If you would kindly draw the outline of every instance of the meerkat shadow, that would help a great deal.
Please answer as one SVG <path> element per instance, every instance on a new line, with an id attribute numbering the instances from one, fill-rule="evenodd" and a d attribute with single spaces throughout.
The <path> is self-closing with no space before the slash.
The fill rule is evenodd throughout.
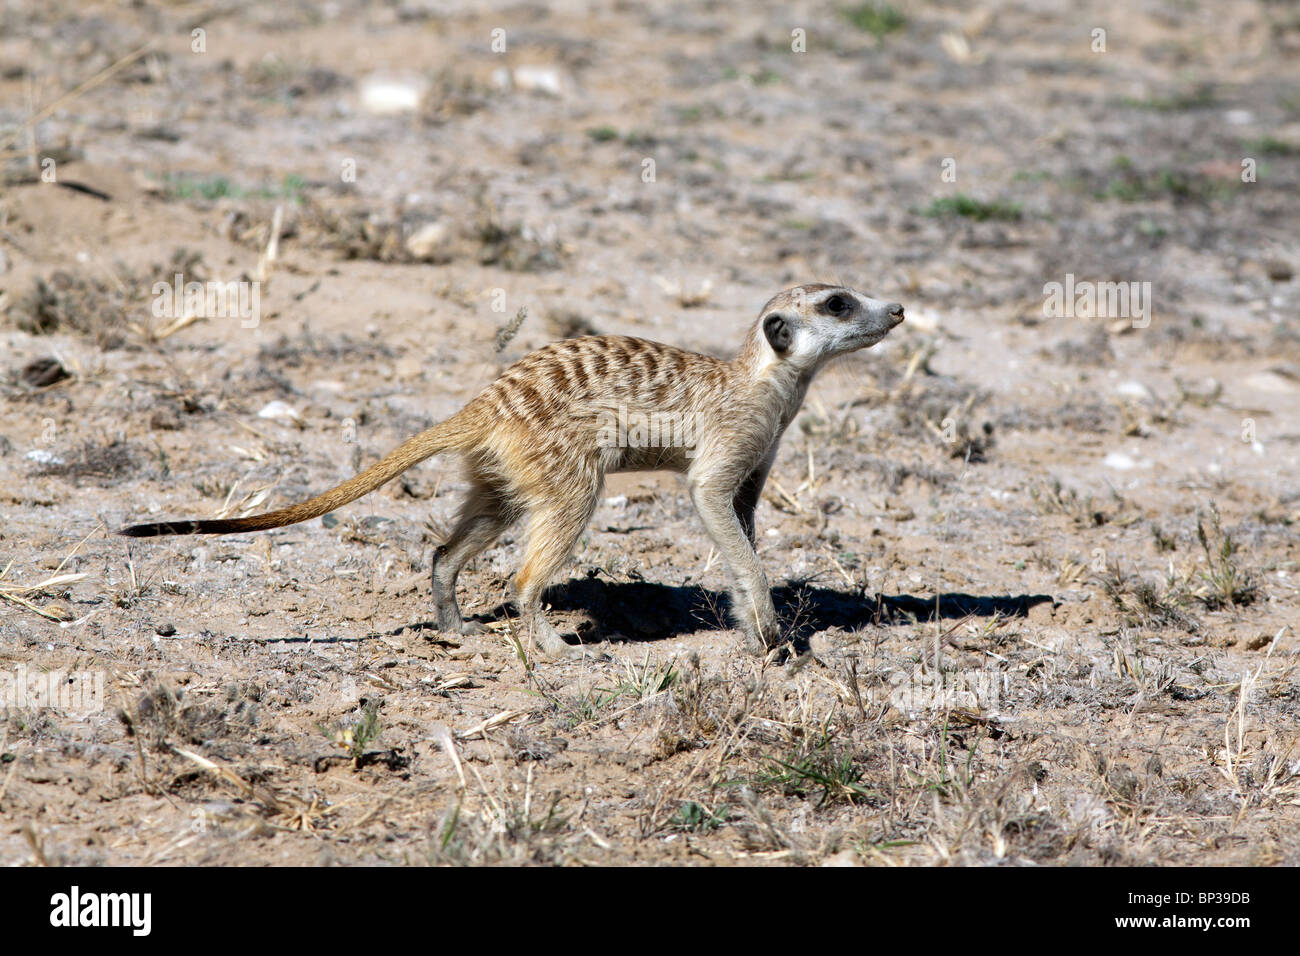
<path id="1" fill-rule="evenodd" d="M 566 617 L 575 614 L 586 620 L 576 628 L 583 640 L 657 641 L 702 631 L 724 630 L 733 627 L 729 595 L 694 585 L 680 586 L 638 581 L 620 583 L 589 576 L 550 587 L 544 597 L 553 610 Z M 1049 594 L 979 595 L 943 592 L 937 598 L 898 594 L 868 594 L 797 582 L 773 588 L 773 599 L 796 653 L 807 651 L 810 635 L 837 627 L 846 630 L 972 617 L 1024 618 L 1038 604 L 1055 601 Z"/>

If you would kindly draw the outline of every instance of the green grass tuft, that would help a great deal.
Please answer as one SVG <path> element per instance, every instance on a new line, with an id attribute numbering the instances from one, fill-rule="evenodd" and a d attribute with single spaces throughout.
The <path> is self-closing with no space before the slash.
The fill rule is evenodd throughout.
<path id="1" fill-rule="evenodd" d="M 203 177 L 192 177 L 177 175 L 170 176 L 165 180 L 168 198 L 179 200 L 201 199 L 210 201 L 222 198 L 244 199 L 248 198 L 283 199 L 296 204 L 301 203 L 306 181 L 294 173 L 285 176 L 279 184 L 272 184 L 257 188 L 242 187 L 223 176 Z"/>
<path id="2" fill-rule="evenodd" d="M 767 757 L 768 766 L 755 781 L 760 788 L 779 791 L 788 796 L 807 797 L 818 794 L 818 807 L 839 801 L 851 803 L 876 797 L 877 793 L 864 785 L 862 771 L 856 764 L 851 753 L 836 747 L 829 732 L 823 729 L 821 738 L 810 748 L 800 748 L 782 758 Z"/>
<path id="3" fill-rule="evenodd" d="M 1273 156 L 1293 156 L 1300 155 L 1300 144 L 1279 139 L 1270 135 L 1267 135 L 1243 141 L 1241 145 L 1244 153 L 1248 156 L 1260 155 Z"/>
<path id="4" fill-rule="evenodd" d="M 872 2 L 864 2 L 854 7 L 842 9 L 841 13 L 851 25 L 864 32 L 870 33 L 878 39 L 903 28 L 907 22 L 904 16 L 894 5 Z"/>
<path id="5" fill-rule="evenodd" d="M 925 211 L 925 215 L 934 218 L 964 217 L 977 221 L 998 220 L 1007 221 L 1018 220 L 1023 216 L 1019 204 L 999 202 L 985 202 L 963 194 L 959 194 L 955 196 L 935 199 Z"/>
<path id="6" fill-rule="evenodd" d="M 1197 536 L 1205 555 L 1207 567 L 1201 574 L 1204 586 L 1196 596 L 1211 610 L 1249 605 L 1258 598 L 1259 588 L 1253 574 L 1240 566 L 1237 548 L 1230 534 L 1223 530 L 1217 506 L 1211 502 L 1208 531 L 1203 514 L 1197 516 Z"/>
<path id="7" fill-rule="evenodd" d="M 1143 98 L 1126 97 L 1119 100 L 1120 105 L 1133 108 L 1164 112 L 1175 112 L 1212 107 L 1219 104 L 1219 99 L 1212 86 L 1202 85 L 1189 90 L 1181 91 L 1169 95 Z"/>

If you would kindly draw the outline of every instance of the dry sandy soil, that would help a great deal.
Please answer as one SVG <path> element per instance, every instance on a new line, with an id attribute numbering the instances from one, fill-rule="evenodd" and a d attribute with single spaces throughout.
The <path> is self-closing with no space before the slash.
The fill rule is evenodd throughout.
<path id="1" fill-rule="evenodd" d="M 698 3 L 284 3 L 187 6 L 18 0 L 0 10 L 0 672 L 105 674 L 103 708 L 10 706 L 0 727 L 0 863 L 1299 864 L 1300 457 L 1300 14 L 1287 2 L 1164 1 L 746 5 L 743 16 Z M 907 305 L 908 321 L 879 346 L 825 372 L 787 436 L 759 512 L 761 553 L 793 637 L 788 660 L 748 658 L 726 623 L 725 576 L 675 476 L 617 476 L 550 601 L 554 618 L 606 656 L 572 664 L 520 658 L 508 598 L 517 530 L 462 577 L 461 603 L 493 632 L 451 641 L 430 626 L 429 565 L 463 486 L 454 461 L 435 459 L 334 516 L 262 535 L 127 541 L 109 532 L 130 520 L 251 513 L 326 489 L 457 407 L 525 351 L 569 334 L 624 332 L 725 356 L 775 290 L 809 280 L 841 281 Z M 260 319 L 152 314 L 153 286 L 180 271 L 188 281 L 260 281 Z M 1102 308 L 1049 315 L 1044 285 L 1073 281 L 1150 283 L 1150 324 Z"/>

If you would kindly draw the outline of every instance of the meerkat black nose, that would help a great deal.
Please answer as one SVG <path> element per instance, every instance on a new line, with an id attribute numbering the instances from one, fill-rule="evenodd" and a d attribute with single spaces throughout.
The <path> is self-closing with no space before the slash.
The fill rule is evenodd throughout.
<path id="1" fill-rule="evenodd" d="M 904 321 L 904 308 L 902 304 L 896 303 L 892 303 L 887 306 L 887 312 L 892 321 L 892 325 L 896 326 Z"/>

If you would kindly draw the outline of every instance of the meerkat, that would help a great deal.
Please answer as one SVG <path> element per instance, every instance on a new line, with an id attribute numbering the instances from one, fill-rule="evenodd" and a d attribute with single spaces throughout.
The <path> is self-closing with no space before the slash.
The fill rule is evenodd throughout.
<path id="1" fill-rule="evenodd" d="M 434 454 L 453 452 L 464 458 L 471 488 L 448 540 L 435 550 L 431 589 L 440 630 L 465 634 L 483 632 L 483 625 L 463 618 L 455 593 L 459 572 L 516 521 L 527 516 L 528 540 L 523 563 L 514 583 L 517 607 L 536 646 L 552 657 L 581 655 L 582 647 L 568 644 L 542 613 L 541 594 L 561 569 L 598 506 L 606 473 L 666 469 L 684 474 L 698 516 L 731 573 L 733 612 L 751 650 L 759 653 L 780 643 L 780 628 L 767 579 L 755 549 L 754 512 L 784 432 L 800 408 L 812 378 L 832 358 L 876 344 L 904 319 L 903 305 L 878 300 L 845 287 L 809 283 L 778 293 L 763 306 L 736 357 L 728 361 L 632 337 L 599 334 L 552 343 L 521 358 L 452 417 L 410 438 L 363 473 L 307 501 L 261 515 L 232 519 L 169 521 L 128 526 L 117 533 L 131 537 L 252 532 L 286 526 L 322 516 L 370 492 Z M 648 442 L 643 429 L 610 428 L 639 416 L 660 416 L 688 426 Z"/>

